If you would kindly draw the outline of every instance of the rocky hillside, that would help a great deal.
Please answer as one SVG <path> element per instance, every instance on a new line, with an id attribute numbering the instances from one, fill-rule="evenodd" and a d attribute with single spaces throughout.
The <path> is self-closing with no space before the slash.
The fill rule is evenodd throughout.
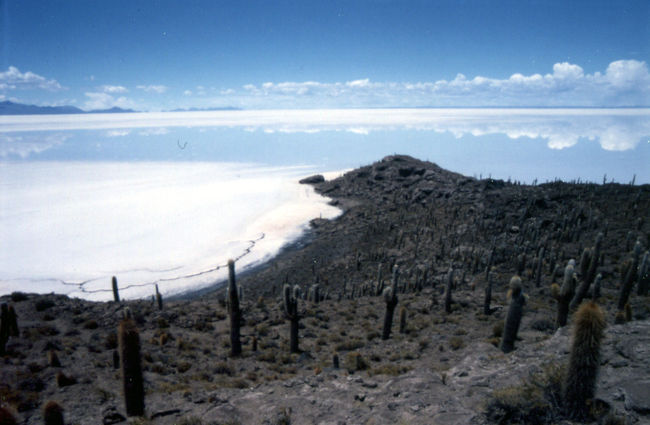
<path id="1" fill-rule="evenodd" d="M 345 211 L 336 221 L 314 220 L 309 234 L 264 267 L 239 276 L 242 354 L 232 358 L 229 312 L 223 289 L 188 300 L 163 301 L 162 309 L 153 301 L 93 303 L 61 296 L 14 294 L 2 298 L 17 314 L 18 336 L 8 336 L 0 370 L 0 398 L 21 424 L 43 424 L 42 406 L 51 399 L 63 407 L 66 424 L 116 423 L 153 424 L 390 424 L 577 423 L 565 406 L 562 387 L 570 355 L 574 319 L 569 298 L 585 286 L 584 299 L 594 298 L 605 314 L 607 325 L 601 349 L 595 399 L 589 401 L 588 423 L 650 423 L 650 302 L 644 293 L 643 256 L 649 245 L 650 187 L 557 182 L 530 186 L 500 181 L 471 179 L 409 157 L 391 156 L 332 181 L 314 183 L 317 190 Z M 145 416 L 127 418 L 123 395 L 117 328 L 127 309 L 138 327 L 145 394 Z M 526 301 L 513 351 L 504 354 L 500 344 L 511 298 Z M 299 351 L 290 351 L 290 322 L 285 311 L 284 284 L 297 294 Z M 397 299 L 390 334 L 383 338 L 386 303 L 394 299 L 383 291 L 389 286 Z M 513 275 L 520 274 L 522 293 L 509 298 L 508 285 Z M 566 326 L 558 325 L 558 306 L 566 305 Z M 571 258 L 577 263 L 565 280 L 565 268 Z M 491 301 L 485 305 L 486 288 L 491 287 Z M 631 289 L 622 299 L 621 287 Z"/>

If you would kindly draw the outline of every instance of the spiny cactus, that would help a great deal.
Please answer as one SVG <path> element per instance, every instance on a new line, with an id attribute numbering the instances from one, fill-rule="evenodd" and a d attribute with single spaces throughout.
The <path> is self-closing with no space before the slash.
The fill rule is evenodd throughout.
<path id="1" fill-rule="evenodd" d="M 296 353 L 300 352 L 299 347 L 299 337 L 298 333 L 300 316 L 298 310 L 298 301 L 300 293 L 300 288 L 297 284 L 292 290 L 289 284 L 285 284 L 283 290 L 284 311 L 287 318 L 290 322 L 290 350 L 292 353 Z"/>
<path id="2" fill-rule="evenodd" d="M 600 363 L 600 348 L 606 325 L 604 314 L 598 305 L 593 302 L 584 302 L 574 316 L 573 338 L 568 369 L 563 388 L 563 402 L 567 415 L 576 420 L 584 420 L 588 418 L 589 412 L 588 400 L 593 398 L 595 393 L 597 376 Z"/>
<path id="3" fill-rule="evenodd" d="M 381 295 L 383 292 L 382 268 L 382 264 L 380 262 L 378 265 L 377 276 L 377 278 L 375 294 L 377 296 Z"/>
<path id="4" fill-rule="evenodd" d="M 241 355 L 242 349 L 240 338 L 241 312 L 239 305 L 238 291 L 235 279 L 234 260 L 228 260 L 228 276 L 229 280 L 228 293 L 228 309 L 230 321 L 230 335 L 231 351 L 230 355 L 234 357 Z"/>
<path id="5" fill-rule="evenodd" d="M 155 293 L 156 299 L 158 306 L 159 310 L 163 311 L 163 300 L 162 296 L 159 291 L 158 285 L 156 283 L 155 288 Z"/>
<path id="6" fill-rule="evenodd" d="M 118 332 L 118 338 L 120 359 L 126 410 L 128 416 L 144 416 L 144 390 L 140 354 L 140 342 L 139 333 L 133 320 L 129 319 L 124 319 L 119 323 Z"/>
<path id="7" fill-rule="evenodd" d="M 601 295 L 601 286 L 602 276 L 599 272 L 596 277 L 594 281 L 594 286 L 592 294 L 592 300 L 596 301 Z"/>
<path id="8" fill-rule="evenodd" d="M 483 312 L 485 315 L 489 315 L 493 312 L 492 311 L 490 307 L 492 294 L 492 278 L 490 273 L 488 272 L 486 277 L 487 281 L 487 282 L 485 290 L 485 296 L 484 301 Z"/>
<path id="9" fill-rule="evenodd" d="M 602 243 L 603 238 L 603 234 L 599 233 L 596 239 L 595 246 L 591 249 L 585 249 L 582 257 L 580 266 L 581 270 L 581 282 L 574 296 L 569 305 L 569 309 L 574 312 L 587 294 L 590 286 L 593 282 L 596 276 L 597 267 L 598 267 Z"/>
<path id="10" fill-rule="evenodd" d="M 112 278 L 112 287 L 114 299 L 115 302 L 120 302 L 119 290 L 118 287 L 117 279 L 114 275 Z"/>
<path id="11" fill-rule="evenodd" d="M 337 353 L 336 353 L 334 354 L 333 355 L 333 359 L 332 364 L 333 362 L 333 368 L 335 369 L 339 369 L 340 365 L 339 357 Z"/>
<path id="12" fill-rule="evenodd" d="M 5 355 L 5 347 L 10 335 L 10 325 L 9 312 L 7 304 L 3 303 L 0 308 L 0 355 Z"/>
<path id="13" fill-rule="evenodd" d="M 638 270 L 640 253 L 641 253 L 641 246 L 640 241 L 637 240 L 633 250 L 631 263 L 624 274 L 618 301 L 617 308 L 619 311 L 623 311 L 626 303 L 628 302 L 629 296 L 632 291 L 634 283 L 637 279 Z"/>
<path id="14" fill-rule="evenodd" d="M 53 401 L 48 401 L 43 410 L 43 416 L 45 425 L 64 425 L 63 410 L 59 404 Z"/>
<path id="15" fill-rule="evenodd" d="M 646 251 L 643 257 L 643 259 L 639 268 L 638 282 L 637 291 L 637 295 L 642 296 L 647 296 L 650 285 L 650 264 L 649 253 L 650 252 Z"/>
<path id="16" fill-rule="evenodd" d="M 543 261 L 545 252 L 545 248 L 541 247 L 539 251 L 539 255 L 538 255 L 536 272 L 535 277 L 535 286 L 539 288 L 541 284 L 541 280 Z"/>
<path id="17" fill-rule="evenodd" d="M 522 284 L 520 276 L 513 276 L 510 281 L 510 287 L 511 299 L 506 319 L 504 326 L 502 339 L 500 347 L 504 353 L 508 353 L 514 349 L 514 344 L 521 321 L 524 306 L 526 301 L 522 291 Z"/>
<path id="18" fill-rule="evenodd" d="M 398 282 L 398 266 L 396 265 L 393 270 L 393 283 L 391 287 L 385 288 L 383 294 L 386 305 L 386 310 L 384 320 L 382 335 L 382 340 L 387 340 L 390 336 L 394 311 L 398 301 L 396 290 Z"/>
<path id="19" fill-rule="evenodd" d="M 575 284 L 574 261 L 570 260 L 568 265 L 565 268 L 564 276 L 562 286 L 561 286 L 559 295 L 556 299 L 558 304 L 555 327 L 557 328 L 565 326 L 567 322 L 570 302 L 573 297 L 575 289 Z"/>
<path id="20" fill-rule="evenodd" d="M 400 307 L 399 320 L 399 332 L 403 334 L 406 332 L 407 318 L 407 311 L 405 306 Z"/>
<path id="21" fill-rule="evenodd" d="M 446 313 L 451 313 L 451 308 L 453 300 L 452 299 L 452 294 L 454 279 L 454 268 L 450 267 L 447 278 L 447 282 L 445 292 L 445 305 L 444 303 Z"/>

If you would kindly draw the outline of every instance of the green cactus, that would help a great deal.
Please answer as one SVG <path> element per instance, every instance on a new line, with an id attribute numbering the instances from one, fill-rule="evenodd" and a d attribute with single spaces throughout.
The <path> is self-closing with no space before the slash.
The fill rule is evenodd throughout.
<path id="1" fill-rule="evenodd" d="M 454 268 L 450 267 L 447 278 L 447 283 L 445 291 L 445 301 L 444 305 L 446 313 L 451 313 L 451 307 L 453 302 L 452 298 L 452 294 L 454 279 Z"/>
<path id="2" fill-rule="evenodd" d="M 606 325 L 604 314 L 598 305 L 593 302 L 585 302 L 579 308 L 574 317 L 573 338 L 568 369 L 563 388 L 563 403 L 567 415 L 576 420 L 587 420 L 589 415 L 589 407 L 588 400 L 593 398 L 595 393 L 597 376 L 600 363 L 600 347 Z"/>
<path id="3" fill-rule="evenodd" d="M 641 252 L 641 246 L 640 241 L 637 240 L 633 250 L 631 263 L 624 274 L 617 306 L 618 311 L 623 311 L 626 303 L 627 303 L 635 282 L 638 275 L 639 259 Z"/>
<path id="4" fill-rule="evenodd" d="M 339 357 L 337 353 L 334 353 L 333 355 L 333 359 L 332 364 L 333 362 L 333 368 L 335 369 L 339 369 L 340 366 Z"/>
<path id="5" fill-rule="evenodd" d="M 536 272 L 535 277 L 535 284 L 537 288 L 539 288 L 541 284 L 541 280 L 543 261 L 545 252 L 545 248 L 541 247 L 539 251 L 539 255 L 538 255 Z"/>
<path id="6" fill-rule="evenodd" d="M 402 335 L 406 332 L 407 318 L 407 311 L 405 306 L 401 306 L 399 314 L 399 331 Z"/>
<path id="7" fill-rule="evenodd" d="M 393 269 L 393 282 L 391 287 L 385 288 L 383 294 L 386 305 L 386 310 L 384 320 L 382 335 L 382 340 L 387 340 L 390 336 L 394 311 L 398 301 L 396 290 L 398 284 L 399 274 L 398 267 L 396 264 Z"/>
<path id="8" fill-rule="evenodd" d="M 572 299 L 569 306 L 569 311 L 575 311 L 586 295 L 591 285 L 594 281 L 599 261 L 603 237 L 603 233 L 599 233 L 596 239 L 596 243 L 593 249 L 585 249 L 582 257 L 580 266 L 581 270 L 581 282 Z"/>
<path id="9" fill-rule="evenodd" d="M 565 269 L 563 281 L 559 294 L 556 299 L 558 304 L 555 327 L 557 328 L 565 326 L 567 322 L 570 302 L 573 297 L 575 290 L 575 282 L 574 261 L 571 259 Z"/>
<path id="10" fill-rule="evenodd" d="M 596 301 L 601 295 L 601 286 L 602 276 L 599 272 L 596 277 L 594 281 L 594 286 L 592 296 L 592 300 Z"/>
<path id="11" fill-rule="evenodd" d="M 230 321 L 230 335 L 231 351 L 230 356 L 235 357 L 241 355 L 242 349 L 240 337 L 240 328 L 242 315 L 239 305 L 238 291 L 235 279 L 234 260 L 228 260 L 228 276 L 229 280 L 228 293 L 228 309 Z"/>
<path id="12" fill-rule="evenodd" d="M 114 297 L 114 301 L 119 303 L 120 301 L 119 291 L 118 286 L 117 279 L 114 275 L 112 278 L 112 288 Z"/>
<path id="13" fill-rule="evenodd" d="M 48 401 L 43 410 L 44 425 L 64 425 L 63 410 L 59 404 L 53 401 Z"/>
<path id="14" fill-rule="evenodd" d="M 300 293 L 300 288 L 297 284 L 292 290 L 289 284 L 285 284 L 283 290 L 284 312 L 286 317 L 290 322 L 290 351 L 293 353 L 300 353 L 299 344 L 299 325 L 300 315 L 298 309 L 298 301 Z"/>
<path id="15" fill-rule="evenodd" d="M 119 323 L 118 332 L 118 341 L 124 393 L 126 410 L 128 416 L 144 416 L 144 390 L 140 354 L 140 342 L 139 333 L 136 327 L 135 322 L 131 319 L 124 319 Z"/>
<path id="16" fill-rule="evenodd" d="M 5 347 L 10 335 L 10 325 L 9 312 L 7 304 L 3 303 L 0 308 L 1 313 L 0 314 L 0 355 L 5 355 Z"/>
<path id="17" fill-rule="evenodd" d="M 514 344 L 522 318 L 523 310 L 526 300 L 523 294 L 521 278 L 518 276 L 513 276 L 510 281 L 510 287 L 511 299 L 503 331 L 502 339 L 500 347 L 504 353 L 508 353 L 514 349 Z"/>
<path id="18" fill-rule="evenodd" d="M 159 310 L 163 311 L 163 300 L 162 296 L 159 291 L 158 284 L 156 284 L 155 287 L 155 295 Z"/>
<path id="19" fill-rule="evenodd" d="M 491 305 L 492 289 L 492 277 L 490 273 L 488 271 L 487 276 L 487 283 L 485 289 L 485 295 L 484 300 L 483 313 L 486 315 L 490 315 L 492 312 L 490 305 Z"/>
<path id="20" fill-rule="evenodd" d="M 637 291 L 637 295 L 642 296 L 647 296 L 650 285 L 650 264 L 649 253 L 647 250 L 644 255 L 643 259 L 639 268 L 638 282 Z"/>

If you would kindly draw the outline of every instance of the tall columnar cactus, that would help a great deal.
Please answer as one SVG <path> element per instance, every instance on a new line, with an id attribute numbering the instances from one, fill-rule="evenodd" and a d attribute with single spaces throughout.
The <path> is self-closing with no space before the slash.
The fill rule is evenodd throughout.
<path id="1" fill-rule="evenodd" d="M 399 332 L 403 334 L 406 333 L 407 317 L 407 311 L 405 306 L 400 307 L 399 320 Z"/>
<path id="2" fill-rule="evenodd" d="M 541 284 L 541 280 L 543 261 L 545 252 L 545 248 L 541 247 L 539 251 L 539 255 L 538 255 L 536 272 L 535 277 L 535 286 L 539 288 Z"/>
<path id="3" fill-rule="evenodd" d="M 0 308 L 0 355 L 5 355 L 5 347 L 10 335 L 10 322 L 8 305 L 5 303 L 3 303 Z"/>
<path id="4" fill-rule="evenodd" d="M 579 308 L 574 317 L 573 338 L 568 369 L 563 388 L 563 401 L 567 415 L 577 420 L 587 419 L 589 412 L 588 400 L 593 398 L 596 390 L 596 382 L 600 361 L 600 348 L 606 325 L 604 314 L 598 305 L 593 302 L 585 302 Z"/>
<path id="5" fill-rule="evenodd" d="M 571 260 L 565 268 L 563 282 L 559 293 L 556 298 L 558 305 L 557 310 L 556 323 L 555 322 L 556 328 L 565 326 L 567 322 L 570 302 L 573 297 L 575 290 L 575 278 L 574 265 Z"/>
<path id="6" fill-rule="evenodd" d="M 483 313 L 486 315 L 490 315 L 492 311 L 490 305 L 491 305 L 492 289 L 492 276 L 488 272 L 487 277 L 487 283 L 485 289 L 485 296 L 484 300 Z"/>
<path id="7" fill-rule="evenodd" d="M 128 416 L 144 416 L 144 390 L 140 354 L 140 342 L 139 333 L 133 320 L 131 319 L 124 319 L 119 323 L 118 332 L 118 337 L 119 347 L 126 411 Z"/>
<path id="8" fill-rule="evenodd" d="M 242 316 L 239 304 L 238 290 L 235 279 L 235 274 L 234 261 L 229 259 L 228 264 L 228 276 L 229 280 L 228 293 L 228 309 L 230 321 L 230 335 L 231 351 L 230 355 L 234 357 L 241 355 L 242 349 L 240 338 L 240 332 L 241 318 Z"/>
<path id="9" fill-rule="evenodd" d="M 510 281 L 510 287 L 511 299 L 506 319 L 504 326 L 502 339 L 500 347 L 503 352 L 507 353 L 513 350 L 518 331 L 521 321 L 524 306 L 526 301 L 522 289 L 522 283 L 519 276 L 513 276 Z"/>
<path id="10" fill-rule="evenodd" d="M 594 281 L 594 286 L 592 294 L 592 300 L 595 301 L 601 296 L 601 286 L 602 276 L 599 272 L 596 277 Z"/>
<path id="11" fill-rule="evenodd" d="M 638 273 L 639 260 L 641 252 L 641 243 L 637 240 L 633 250 L 631 263 L 623 277 L 623 281 L 621 287 L 617 307 L 618 311 L 623 311 L 626 303 L 628 302 L 629 296 L 632 291 L 634 283 L 635 283 Z"/>
<path id="12" fill-rule="evenodd" d="M 383 292 L 382 268 L 382 264 L 380 262 L 378 265 L 377 276 L 377 278 L 375 294 L 377 296 L 381 295 Z"/>
<path id="13" fill-rule="evenodd" d="M 444 305 L 446 313 L 451 313 L 451 308 L 453 300 L 452 299 L 452 294 L 454 278 L 454 268 L 450 267 L 447 278 L 447 282 L 445 292 L 445 300 Z"/>
<path id="14" fill-rule="evenodd" d="M 597 267 L 598 267 L 602 243 L 603 238 L 603 234 L 599 233 L 596 239 L 596 243 L 593 249 L 585 249 L 581 261 L 581 282 L 573 298 L 570 303 L 569 309 L 573 311 L 578 308 L 579 305 L 587 294 L 588 291 L 596 276 Z"/>
<path id="15" fill-rule="evenodd" d="M 382 339 L 387 340 L 390 336 L 394 311 L 398 301 L 397 290 L 399 278 L 399 269 L 396 264 L 393 268 L 393 275 L 392 286 L 384 289 L 383 295 L 386 305 L 386 309 L 382 333 Z"/>
<path id="16" fill-rule="evenodd" d="M 115 302 L 120 302 L 119 291 L 118 286 L 117 279 L 114 275 L 112 278 L 112 287 L 114 299 Z"/>
<path id="17" fill-rule="evenodd" d="M 649 253 L 650 252 L 646 251 L 640 266 L 639 269 L 637 293 L 640 296 L 647 296 L 650 284 L 650 264 Z"/>
<path id="18" fill-rule="evenodd" d="M 48 401 L 43 410 L 44 425 L 64 425 L 63 410 L 59 404 L 53 401 Z"/>
<path id="19" fill-rule="evenodd" d="M 159 310 L 163 311 L 163 300 L 162 296 L 159 291 L 158 285 L 156 283 L 155 288 L 155 293 L 156 299 L 158 306 Z"/>
<path id="20" fill-rule="evenodd" d="M 296 353 L 300 352 L 299 347 L 299 337 L 298 333 L 299 329 L 299 323 L 300 317 L 298 309 L 298 301 L 300 293 L 300 289 L 297 284 L 293 289 L 287 284 L 285 284 L 283 290 L 284 311 L 287 318 L 290 322 L 290 350 L 292 353 Z"/>

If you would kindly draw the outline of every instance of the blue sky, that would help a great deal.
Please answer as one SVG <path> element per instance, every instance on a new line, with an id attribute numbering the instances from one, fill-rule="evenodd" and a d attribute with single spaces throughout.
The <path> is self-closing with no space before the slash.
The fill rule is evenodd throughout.
<path id="1" fill-rule="evenodd" d="M 81 1 L 0 0 L 0 99 L 45 105 L 71 104 L 86 109 L 118 106 L 143 110 L 162 110 L 187 107 L 302 108 L 445 106 L 642 106 L 650 104 L 650 1 L 397 1 L 379 0 L 335 1 Z"/>

